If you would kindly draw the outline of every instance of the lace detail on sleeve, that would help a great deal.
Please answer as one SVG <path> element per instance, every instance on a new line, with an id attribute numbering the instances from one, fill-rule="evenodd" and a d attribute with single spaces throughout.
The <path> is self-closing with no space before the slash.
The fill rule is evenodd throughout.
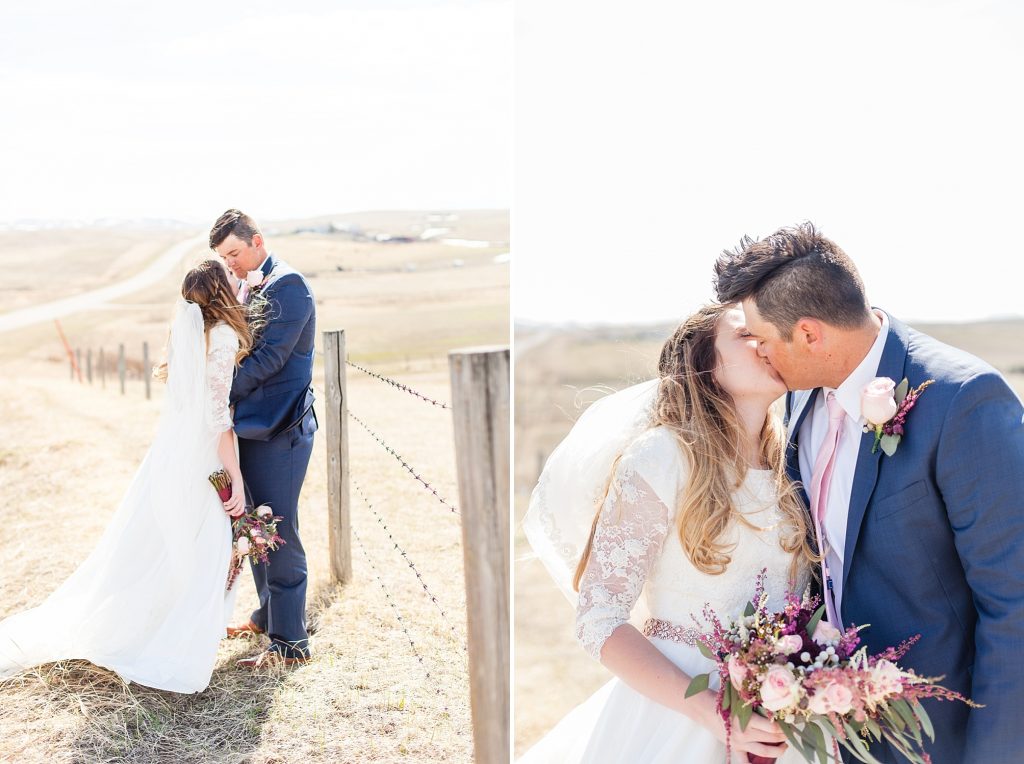
<path id="1" fill-rule="evenodd" d="M 604 643 L 616 628 L 629 620 L 630 612 L 641 594 L 646 578 L 659 557 L 669 526 L 669 510 L 649 483 L 637 472 L 635 459 L 628 458 L 628 451 L 617 468 L 612 488 L 600 512 L 596 527 L 589 561 L 581 578 L 576 616 L 577 638 L 585 649 L 598 661 Z"/>
<path id="2" fill-rule="evenodd" d="M 226 326 L 215 326 L 210 333 L 210 345 L 207 357 L 206 380 L 206 413 L 207 423 L 212 429 L 221 432 L 231 428 L 233 424 L 229 407 L 229 396 L 235 367 L 234 363 L 238 348 L 238 340 L 233 330 Z"/>

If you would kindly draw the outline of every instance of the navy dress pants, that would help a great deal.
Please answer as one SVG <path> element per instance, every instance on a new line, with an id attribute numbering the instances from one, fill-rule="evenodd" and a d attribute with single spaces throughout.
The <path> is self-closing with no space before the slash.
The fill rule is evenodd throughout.
<path id="1" fill-rule="evenodd" d="M 260 606 L 251 614 L 251 620 L 271 638 L 273 644 L 287 657 L 310 656 L 306 626 L 307 563 L 299 532 L 298 499 L 311 455 L 316 424 L 314 414 L 310 411 L 299 425 L 266 441 L 239 439 L 240 466 L 248 495 L 254 506 L 268 504 L 275 515 L 282 516 L 277 526 L 278 534 L 286 541 L 278 550 L 269 552 L 269 564 L 251 564 Z"/>

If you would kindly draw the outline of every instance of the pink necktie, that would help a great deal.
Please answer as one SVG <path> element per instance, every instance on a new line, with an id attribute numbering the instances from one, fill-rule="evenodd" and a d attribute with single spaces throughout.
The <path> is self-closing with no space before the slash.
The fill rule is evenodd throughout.
<path id="1" fill-rule="evenodd" d="M 842 629 L 835 607 L 832 578 L 827 559 L 827 538 L 824 533 L 824 523 L 827 505 L 829 485 L 833 470 L 845 412 L 837 400 L 834 392 L 830 392 L 826 400 L 829 422 L 829 428 L 816 459 L 811 482 L 812 512 L 819 551 L 823 557 L 822 567 L 823 577 L 826 588 L 824 595 L 827 619 L 836 628 Z"/>
<path id="2" fill-rule="evenodd" d="M 250 290 L 249 285 L 247 281 L 243 281 L 238 295 L 238 299 L 241 304 L 246 304 L 248 300 Z"/>

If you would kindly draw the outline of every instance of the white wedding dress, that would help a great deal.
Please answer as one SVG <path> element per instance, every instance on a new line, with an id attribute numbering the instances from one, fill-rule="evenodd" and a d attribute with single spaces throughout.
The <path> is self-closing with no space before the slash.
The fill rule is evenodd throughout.
<path id="1" fill-rule="evenodd" d="M 677 498 L 686 485 L 687 465 L 673 434 L 665 427 L 642 430 L 626 447 L 616 467 L 612 489 L 601 507 L 590 559 L 581 580 L 576 611 L 577 636 L 584 648 L 597 660 L 604 642 L 616 628 L 630 620 L 642 630 L 650 617 L 690 642 L 696 628 L 692 615 L 704 626 L 702 612 L 706 603 L 722 620 L 736 618 L 753 596 L 757 574 L 766 567 L 770 608 L 780 610 L 789 587 L 791 555 L 782 550 L 779 539 L 783 521 L 769 471 L 751 470 L 733 496 L 734 505 L 757 530 L 736 522 L 729 532 L 732 560 L 723 575 L 708 575 L 695 568 L 683 550 L 675 524 Z M 719 764 L 726 761 L 725 745 L 702 725 L 638 692 L 616 677 L 568 714 L 518 760 L 519 764 Z M 565 468 L 566 453 L 555 452 L 541 477 L 524 524 L 532 546 L 562 585 L 567 562 L 579 559 L 579 522 L 566 522 L 564 505 L 589 479 Z M 585 457 L 578 472 L 600 468 L 608 459 L 607 448 L 588 445 L 588 430 L 602 426 L 605 440 L 623 436 L 608 433 L 612 423 L 631 435 L 646 416 L 634 406 L 636 421 L 598 416 L 588 423 L 581 418 L 575 444 L 569 438 L 559 447 Z M 692 644 L 645 632 L 654 646 L 690 677 L 713 670 L 714 664 Z M 804 759 L 789 749 L 778 764 L 796 764 Z M 621 399 L 640 391 L 649 398 L 650 391 L 638 386 L 610 397 Z M 733 763 L 747 762 L 746 755 L 733 752 Z M 802 589 L 808 579 L 805 572 L 795 584 Z M 575 538 L 568 538 L 567 527 L 574 525 Z M 712 676 L 711 689 L 718 689 L 717 675 Z M 622 407 L 612 399 L 605 408 Z"/>
<path id="2" fill-rule="evenodd" d="M 200 692 L 209 685 L 219 644 L 232 613 L 237 585 L 225 592 L 232 547 L 230 520 L 207 476 L 221 467 L 216 448 L 222 431 L 232 428 L 228 400 L 239 339 L 228 325 L 221 322 L 210 329 L 208 350 L 198 305 L 180 300 L 171 331 L 168 360 L 168 389 L 154 441 L 142 461 L 121 502 L 92 552 L 77 569 L 39 605 L 0 621 L 0 677 L 8 677 L 28 667 L 65 659 L 85 659 L 116 672 L 124 681 L 181 693 Z"/>

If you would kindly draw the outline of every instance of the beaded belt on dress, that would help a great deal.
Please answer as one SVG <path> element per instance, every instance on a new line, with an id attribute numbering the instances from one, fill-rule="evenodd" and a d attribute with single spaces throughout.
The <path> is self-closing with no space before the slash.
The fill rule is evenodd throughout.
<path id="1" fill-rule="evenodd" d="M 643 634 L 648 637 L 654 637 L 678 642 L 695 647 L 702 632 L 696 626 L 683 627 L 664 620 L 650 618 L 644 623 Z"/>

